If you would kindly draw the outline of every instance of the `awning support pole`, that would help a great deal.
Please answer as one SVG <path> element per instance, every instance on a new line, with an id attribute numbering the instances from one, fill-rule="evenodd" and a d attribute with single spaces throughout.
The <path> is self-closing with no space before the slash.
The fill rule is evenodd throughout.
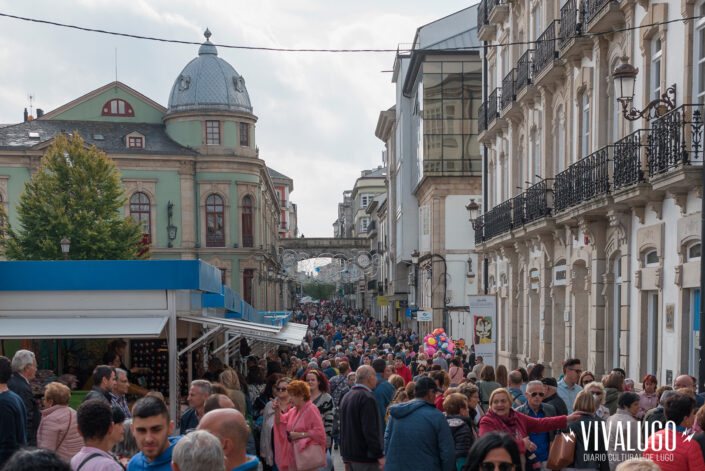
<path id="1" fill-rule="evenodd" d="M 192 350 L 208 340 L 210 338 L 223 330 L 223 326 L 218 326 L 208 331 L 196 340 L 194 341 L 182 350 L 177 353 L 179 357 L 188 352 Z"/>
<path id="2" fill-rule="evenodd" d="M 187 376 L 189 388 L 193 378 L 193 356 L 188 354 L 187 361 Z M 189 345 L 193 341 L 192 324 L 188 322 L 187 333 L 187 341 Z"/>
<path id="3" fill-rule="evenodd" d="M 222 345 L 215 349 L 212 353 L 214 355 L 221 351 L 222 350 L 228 347 L 234 342 L 241 338 L 239 337 L 241 336 L 232 336 Z M 227 353 L 229 352 L 226 352 L 226 358 L 228 358 Z M 227 334 L 230 335 L 234 335 L 232 334 Z"/>
<path id="4" fill-rule="evenodd" d="M 168 290 L 168 300 L 169 316 L 167 337 L 167 341 L 169 361 L 169 371 L 168 375 L 169 381 L 169 400 L 171 420 L 175 423 L 179 412 L 179 405 L 178 396 L 179 398 L 178 384 L 179 366 L 177 352 L 177 327 L 176 306 L 175 291 Z"/>

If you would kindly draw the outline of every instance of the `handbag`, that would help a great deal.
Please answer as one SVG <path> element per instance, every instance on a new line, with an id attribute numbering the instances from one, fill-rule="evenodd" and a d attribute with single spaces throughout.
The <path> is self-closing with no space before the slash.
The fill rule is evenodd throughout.
<path id="1" fill-rule="evenodd" d="M 556 436 L 550 446 L 546 468 L 553 470 L 560 470 L 570 465 L 574 462 L 576 445 L 575 442 L 576 437 L 571 432 L 569 440 L 565 438 L 568 435 L 563 434 Z"/>
<path id="2" fill-rule="evenodd" d="M 300 450 L 295 441 L 293 444 L 293 448 L 296 467 L 296 471 L 303 471 L 317 469 L 326 466 L 327 462 L 325 453 L 322 446 L 316 443 L 311 443 L 301 450 Z M 295 431 L 296 426 L 303 415 L 303 411 L 302 411 L 293 426 L 291 431 Z M 310 403 L 305 407 L 308 407 L 312 404 Z"/>

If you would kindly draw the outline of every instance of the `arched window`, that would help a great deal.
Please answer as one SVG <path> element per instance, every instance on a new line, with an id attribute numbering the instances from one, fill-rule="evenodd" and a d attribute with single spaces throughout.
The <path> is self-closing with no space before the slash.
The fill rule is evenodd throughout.
<path id="1" fill-rule="evenodd" d="M 206 247 L 225 247 L 224 219 L 224 206 L 222 198 L 216 194 L 210 194 L 206 200 Z"/>
<path id="2" fill-rule="evenodd" d="M 151 234 L 150 201 L 149 196 L 142 192 L 135 192 L 130 198 L 130 214 L 137 223 L 141 226 L 142 234 L 147 235 Z"/>
<path id="3" fill-rule="evenodd" d="M 651 98 L 656 99 L 660 97 L 661 93 L 661 72 L 662 50 L 662 45 L 660 37 L 654 37 L 651 41 Z"/>
<path id="4" fill-rule="evenodd" d="M 656 250 L 651 250 L 647 252 L 646 252 L 644 256 L 644 266 L 646 267 L 650 267 L 657 266 L 659 263 L 659 258 L 658 254 Z"/>
<path id="5" fill-rule="evenodd" d="M 253 226 L 253 209 L 252 198 L 248 195 L 243 198 L 242 203 L 242 239 L 243 247 L 254 247 Z"/>
<path id="6" fill-rule="evenodd" d="M 102 108 L 102 116 L 121 116 L 134 117 L 134 111 L 130 104 L 124 100 L 120 99 L 112 99 L 105 103 Z"/>
<path id="7" fill-rule="evenodd" d="M 590 98 L 588 92 L 586 91 L 582 93 L 581 102 L 581 125 L 580 148 L 580 157 L 583 158 L 587 156 L 590 150 Z"/>
<path id="8" fill-rule="evenodd" d="M 565 119 L 562 106 L 559 106 L 557 111 L 556 130 L 556 145 L 555 149 L 556 161 L 556 165 L 557 173 L 563 172 L 564 168 L 564 124 Z"/>
<path id="9" fill-rule="evenodd" d="M 688 245 L 687 254 L 687 261 L 693 261 L 700 260 L 701 258 L 701 244 L 700 242 L 696 242 L 689 246 Z"/>

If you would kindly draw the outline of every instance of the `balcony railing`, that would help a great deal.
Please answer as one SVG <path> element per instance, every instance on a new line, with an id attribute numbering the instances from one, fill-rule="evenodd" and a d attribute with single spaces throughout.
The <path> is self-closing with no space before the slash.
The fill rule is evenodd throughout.
<path id="1" fill-rule="evenodd" d="M 504 2 L 500 0 L 488 0 L 487 3 L 487 16 L 488 20 L 496 6 L 503 4 Z"/>
<path id="2" fill-rule="evenodd" d="M 489 94 L 487 109 L 487 125 L 488 125 L 499 116 L 498 112 L 500 89 L 496 87 L 490 95 Z"/>
<path id="3" fill-rule="evenodd" d="M 454 175 L 475 173 L 479 175 L 482 171 L 482 159 L 453 159 L 437 160 L 425 159 L 423 162 L 423 168 L 424 174 L 447 175 Z"/>
<path id="4" fill-rule="evenodd" d="M 479 216 L 476 222 L 476 224 L 478 228 L 474 233 L 475 239 L 475 243 L 476 245 L 482 243 L 484 239 L 484 232 L 485 216 L 484 214 L 480 216 Z"/>
<path id="5" fill-rule="evenodd" d="M 484 223 L 485 221 L 484 234 L 486 240 L 487 240 L 509 231 L 512 227 L 512 200 L 507 200 L 493 208 L 484 215 Z"/>
<path id="6" fill-rule="evenodd" d="M 524 192 L 511 199 L 512 203 L 512 228 L 515 229 L 520 227 L 524 225 L 525 221 L 524 213 L 525 211 L 525 203 Z"/>
<path id="7" fill-rule="evenodd" d="M 549 215 L 551 214 L 551 208 L 549 205 L 549 188 L 546 180 L 542 180 L 528 188 L 524 194 L 524 222 L 528 223 Z"/>
<path id="8" fill-rule="evenodd" d="M 502 92 L 501 104 L 502 111 L 515 100 L 515 77 L 516 69 L 512 69 L 504 78 L 502 84 Z"/>
<path id="9" fill-rule="evenodd" d="M 558 57 L 558 51 L 556 45 L 556 34 L 558 27 L 559 21 L 555 20 L 550 23 L 548 28 L 537 38 L 536 49 L 534 56 L 534 75 L 538 75 L 542 71 Z"/>
<path id="10" fill-rule="evenodd" d="M 560 14 L 559 45 L 560 48 L 572 38 L 581 35 L 581 25 L 579 16 L 580 14 L 576 6 L 576 0 L 568 0 L 565 5 L 561 7 Z"/>
<path id="11" fill-rule="evenodd" d="M 644 181 L 644 173 L 642 169 L 642 153 L 647 149 L 648 135 L 648 130 L 642 129 L 634 132 L 616 142 L 613 146 L 613 188 L 616 190 L 630 186 Z"/>
<path id="12" fill-rule="evenodd" d="M 488 0 L 483 0 L 478 4 L 477 20 L 478 28 L 484 25 L 488 24 L 488 13 L 487 6 Z"/>
<path id="13" fill-rule="evenodd" d="M 648 164 L 650 177 L 663 173 L 673 168 L 689 165 L 695 160 L 702 161 L 703 153 L 703 105 L 683 105 L 650 122 L 651 130 L 648 141 Z"/>
<path id="14" fill-rule="evenodd" d="M 608 4 L 613 0 L 584 0 L 585 16 L 585 22 L 588 23 Z"/>
<path id="15" fill-rule="evenodd" d="M 606 146 L 578 161 L 556 176 L 556 180 L 554 188 L 554 206 L 557 213 L 603 194 L 609 193 L 610 189 L 609 174 L 609 154 L 610 146 Z"/>
<path id="16" fill-rule="evenodd" d="M 531 83 L 532 76 L 531 71 L 531 57 L 534 50 L 526 50 L 519 59 L 517 63 L 516 82 L 516 92 L 517 94 L 524 88 Z"/>
<path id="17" fill-rule="evenodd" d="M 483 102 L 478 109 L 478 133 L 484 132 L 487 128 L 487 102 Z"/>

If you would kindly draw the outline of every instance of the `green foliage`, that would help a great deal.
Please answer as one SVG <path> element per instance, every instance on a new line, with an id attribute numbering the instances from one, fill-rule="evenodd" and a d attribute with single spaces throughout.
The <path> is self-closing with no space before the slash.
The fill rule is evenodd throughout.
<path id="1" fill-rule="evenodd" d="M 336 291 L 335 285 L 331 284 L 311 282 L 303 285 L 303 291 L 305 295 L 307 295 L 316 300 L 329 300 Z"/>
<path id="2" fill-rule="evenodd" d="M 6 258 L 13 260 L 63 260 L 60 243 L 64 236 L 71 241 L 69 257 L 73 260 L 137 259 L 142 237 L 140 227 L 132 218 L 123 216 L 124 192 L 116 166 L 105 154 L 94 147 L 86 148 L 84 140 L 76 133 L 72 136 L 59 135 L 48 149 L 36 174 L 26 183 L 17 208 L 20 228 L 16 230 L 6 224 L 5 237 L 0 240 Z"/>

